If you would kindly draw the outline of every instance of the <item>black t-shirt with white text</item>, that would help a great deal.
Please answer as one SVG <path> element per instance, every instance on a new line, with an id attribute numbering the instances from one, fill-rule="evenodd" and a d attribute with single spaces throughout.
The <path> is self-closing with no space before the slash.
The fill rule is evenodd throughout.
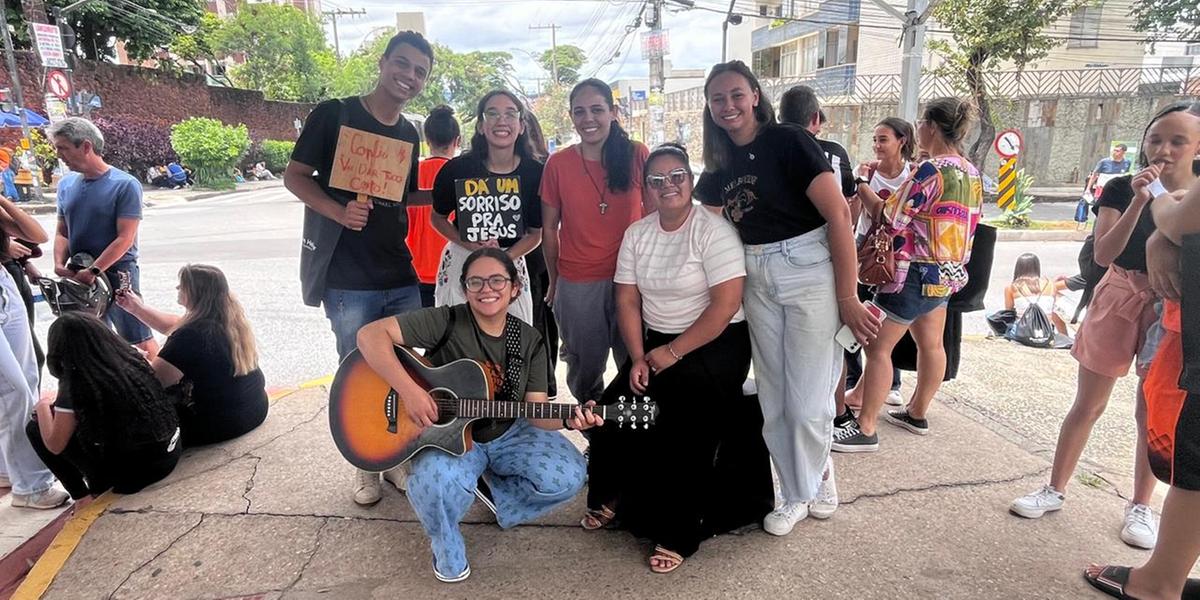
<path id="1" fill-rule="evenodd" d="M 326 288 L 357 290 L 378 290 L 409 286 L 417 283 L 410 250 L 405 242 L 407 234 L 407 211 L 403 203 L 372 197 L 373 208 L 370 212 L 367 224 L 360 232 L 343 228 L 327 271 Z M 346 110 L 345 126 L 411 143 L 413 147 L 409 174 L 406 184 L 406 191 L 417 191 L 420 142 L 416 128 L 403 116 L 395 125 L 384 125 L 368 112 L 358 96 L 341 100 L 330 100 L 317 105 L 309 115 L 291 156 L 293 161 L 314 167 L 317 181 L 324 191 L 341 204 L 355 200 L 352 193 L 329 187 L 342 117 L 341 111 Z"/>
<path id="2" fill-rule="evenodd" d="M 1150 204 L 1146 204 L 1124 248 L 1113 263 L 1125 269 L 1143 272 L 1147 272 L 1146 257 L 1146 242 L 1156 229 L 1150 209 Z M 1132 176 L 1123 176 L 1112 179 L 1105 185 L 1098 201 L 1093 207 L 1093 212 L 1098 216 L 1100 207 L 1112 208 L 1123 214 L 1130 206 L 1133 200 L 1134 194 L 1131 184 Z"/>
<path id="3" fill-rule="evenodd" d="M 516 169 L 509 173 L 492 173 L 481 159 L 470 153 L 449 160 L 439 171 L 432 188 L 433 210 L 444 217 L 457 212 L 457 200 L 456 181 L 464 179 L 483 178 L 501 176 L 517 176 L 520 181 L 519 192 L 522 220 L 526 229 L 538 229 L 542 227 L 541 199 L 539 193 L 543 168 L 542 164 L 532 159 L 522 159 Z M 499 245 L 503 248 L 511 248 L 524 234 L 523 230 L 515 237 L 499 238 Z"/>
<path id="4" fill-rule="evenodd" d="M 835 141 L 816 138 L 817 143 L 822 149 L 833 170 L 835 175 L 839 180 L 843 196 L 848 198 L 854 196 L 857 192 L 857 188 L 850 158 L 844 147 Z"/>
<path id="5" fill-rule="evenodd" d="M 767 244 L 789 239 L 819 228 L 827 222 L 804 192 L 816 177 L 832 169 L 816 139 L 801 127 L 785 124 L 765 125 L 749 145 L 733 148 L 730 164 L 724 170 L 702 174 L 695 188 L 694 194 L 705 205 L 723 207 L 723 213 L 735 226 L 745 244 Z"/>

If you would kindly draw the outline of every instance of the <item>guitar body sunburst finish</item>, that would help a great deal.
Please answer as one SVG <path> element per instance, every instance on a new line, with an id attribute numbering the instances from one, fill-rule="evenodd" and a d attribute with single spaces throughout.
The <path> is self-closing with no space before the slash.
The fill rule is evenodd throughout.
<path id="1" fill-rule="evenodd" d="M 393 419 L 389 419 L 388 400 L 393 391 L 385 380 L 374 372 L 356 349 L 340 365 L 330 392 L 329 416 L 331 433 L 339 450 L 354 466 L 367 471 L 385 471 L 402 464 L 424 448 L 432 447 L 456 455 L 462 455 L 470 448 L 469 425 L 474 419 L 442 416 L 437 424 L 424 430 L 409 419 L 402 400 L 395 397 Z M 440 367 L 430 366 L 423 358 L 408 348 L 396 347 L 396 354 L 409 375 L 435 398 L 492 398 L 491 384 L 483 368 L 476 362 L 466 359 L 457 360 Z"/>

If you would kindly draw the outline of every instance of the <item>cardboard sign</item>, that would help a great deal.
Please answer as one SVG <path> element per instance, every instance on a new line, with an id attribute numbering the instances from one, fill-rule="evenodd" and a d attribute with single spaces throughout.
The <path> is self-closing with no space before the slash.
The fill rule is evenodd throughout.
<path id="1" fill-rule="evenodd" d="M 408 142 L 344 126 L 340 130 L 329 186 L 335 188 L 366 196 L 400 202 L 403 198 L 411 166 L 413 145 Z"/>
<path id="2" fill-rule="evenodd" d="M 480 178 L 460 179 L 455 181 L 456 197 L 456 221 L 461 238 L 468 242 L 480 242 L 493 239 L 520 238 L 525 230 L 522 214 L 523 202 L 519 175 Z"/>

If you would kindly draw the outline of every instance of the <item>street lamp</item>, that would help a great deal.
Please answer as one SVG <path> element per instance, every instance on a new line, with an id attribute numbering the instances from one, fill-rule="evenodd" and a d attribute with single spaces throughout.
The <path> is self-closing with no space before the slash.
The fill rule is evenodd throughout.
<path id="1" fill-rule="evenodd" d="M 738 14 L 733 14 L 735 0 L 731 0 L 729 6 L 725 19 L 722 25 L 723 36 L 722 39 L 722 63 L 727 61 L 727 34 L 729 25 L 738 25 L 742 23 L 743 19 L 742 15 Z"/>

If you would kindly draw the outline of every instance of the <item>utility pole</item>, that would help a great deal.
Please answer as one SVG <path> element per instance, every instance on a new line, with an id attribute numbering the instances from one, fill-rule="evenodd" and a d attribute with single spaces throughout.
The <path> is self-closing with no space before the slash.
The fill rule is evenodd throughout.
<path id="1" fill-rule="evenodd" d="M 340 64 L 342 58 L 340 51 L 340 43 L 337 26 L 338 17 L 347 16 L 366 15 L 365 9 L 339 9 L 323 11 L 324 15 L 329 17 L 331 21 L 333 36 L 335 44 L 335 55 Z"/>
<path id="2" fill-rule="evenodd" d="M 917 111 L 920 99 L 920 86 L 923 64 L 923 57 L 922 53 L 927 21 L 931 13 L 942 0 L 907 0 L 907 9 L 903 14 L 885 0 L 872 0 L 876 5 L 903 23 L 903 28 L 901 44 L 902 52 L 901 92 L 899 107 L 900 117 L 914 124 L 917 119 Z"/>
<path id="3" fill-rule="evenodd" d="M 722 24 L 722 54 L 721 63 L 727 62 L 727 53 L 728 29 L 730 25 L 738 25 L 742 23 L 743 19 L 741 15 L 734 15 L 733 11 L 735 7 L 735 0 L 731 0 L 728 8 L 725 19 Z"/>
<path id="4" fill-rule="evenodd" d="M 529 26 L 529 30 L 543 30 L 550 29 L 552 37 L 552 52 L 551 56 L 552 62 L 552 85 L 556 87 L 559 83 L 557 64 L 557 59 L 556 32 L 561 26 L 554 23 L 547 25 L 533 25 Z"/>
<path id="5" fill-rule="evenodd" d="M 652 0 L 651 5 L 650 35 L 648 47 L 649 55 L 649 94 L 648 98 L 650 122 L 650 141 L 653 146 L 663 143 L 665 139 L 665 112 L 661 101 L 665 86 L 665 62 L 664 57 L 666 50 L 662 21 L 664 0 Z"/>

